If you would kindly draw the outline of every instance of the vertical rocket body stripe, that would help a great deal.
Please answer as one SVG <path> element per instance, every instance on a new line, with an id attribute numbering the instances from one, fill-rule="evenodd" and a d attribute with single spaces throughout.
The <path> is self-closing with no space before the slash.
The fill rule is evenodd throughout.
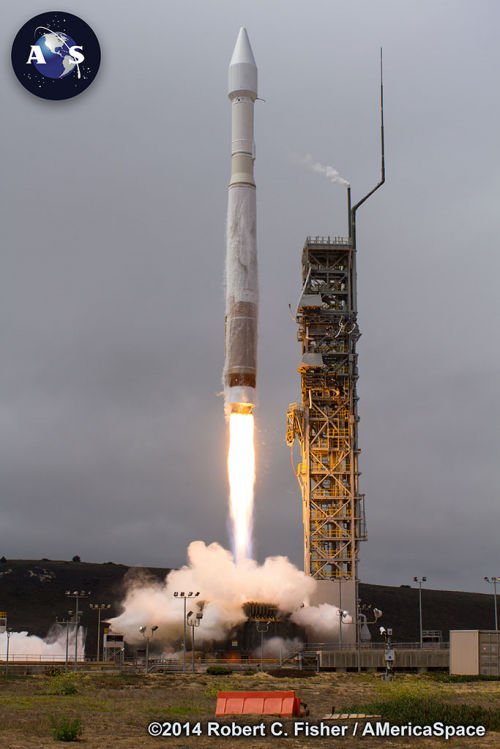
<path id="1" fill-rule="evenodd" d="M 257 96 L 257 69 L 246 30 L 241 28 L 229 67 L 229 97 L 231 101 L 232 122 L 231 173 L 229 188 L 227 227 L 226 280 L 226 354 L 224 372 L 225 404 L 228 411 L 251 410 L 256 404 L 258 285 L 257 268 L 256 221 L 256 190 L 254 178 L 255 147 L 254 142 L 254 103 Z"/>

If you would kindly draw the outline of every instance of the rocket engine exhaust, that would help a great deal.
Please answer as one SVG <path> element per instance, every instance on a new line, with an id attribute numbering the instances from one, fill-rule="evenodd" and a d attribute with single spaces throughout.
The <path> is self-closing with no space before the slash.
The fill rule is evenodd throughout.
<path id="1" fill-rule="evenodd" d="M 229 96 L 232 106 L 231 178 L 229 188 L 227 227 L 226 282 L 226 345 L 224 375 L 225 407 L 226 413 L 251 413 L 256 402 L 257 348 L 257 316 L 258 294 L 256 234 L 256 188 L 254 178 L 255 145 L 254 140 L 254 104 L 257 97 L 257 69 L 246 29 L 241 27 L 229 67 Z"/>
<path id="2" fill-rule="evenodd" d="M 252 414 L 233 412 L 229 416 L 230 443 L 228 457 L 228 473 L 230 489 L 230 513 L 233 547 L 235 558 L 238 562 L 252 557 L 253 506 L 254 498 L 255 468 L 254 430 L 254 418 Z"/>

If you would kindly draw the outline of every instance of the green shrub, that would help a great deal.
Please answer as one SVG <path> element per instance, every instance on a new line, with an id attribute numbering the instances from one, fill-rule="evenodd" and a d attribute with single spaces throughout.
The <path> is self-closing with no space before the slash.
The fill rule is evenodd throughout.
<path id="1" fill-rule="evenodd" d="M 83 734 L 83 729 L 80 717 L 78 716 L 72 720 L 65 716 L 57 718 L 50 716 L 50 720 L 53 731 L 52 731 L 54 740 L 68 742 L 73 741 L 77 741 L 79 737 Z"/>
<path id="2" fill-rule="evenodd" d="M 204 688 L 203 693 L 205 697 L 216 697 L 220 691 L 227 689 L 227 685 L 223 683 L 225 680 L 215 680 L 214 678 L 208 686 Z"/>
<path id="3" fill-rule="evenodd" d="M 212 675 L 227 675 L 232 674 L 232 670 L 229 668 L 222 666 L 211 666 L 207 668 L 206 673 Z"/>
<path id="4" fill-rule="evenodd" d="M 49 689 L 50 693 L 61 695 L 74 695 L 79 693 L 78 682 L 78 677 L 72 674 L 59 674 L 52 677 Z"/>
<path id="5" fill-rule="evenodd" d="M 63 674 L 63 670 L 59 667 L 55 666 L 50 666 L 46 668 L 45 667 L 44 674 L 45 676 L 54 677 Z"/>

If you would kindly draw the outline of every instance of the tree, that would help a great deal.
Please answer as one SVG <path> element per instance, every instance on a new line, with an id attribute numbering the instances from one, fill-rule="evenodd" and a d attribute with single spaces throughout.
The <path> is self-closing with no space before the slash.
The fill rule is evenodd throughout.
<path id="1" fill-rule="evenodd" d="M 81 559 L 79 555 L 76 555 L 72 557 L 72 562 L 81 562 Z"/>

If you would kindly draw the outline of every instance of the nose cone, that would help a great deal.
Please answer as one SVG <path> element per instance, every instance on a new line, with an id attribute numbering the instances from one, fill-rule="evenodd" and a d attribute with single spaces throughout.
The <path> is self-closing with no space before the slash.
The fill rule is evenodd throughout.
<path id="1" fill-rule="evenodd" d="M 229 67 L 229 98 L 238 95 L 247 95 L 254 99 L 257 97 L 257 68 L 246 29 L 242 27 L 239 32 L 238 36 Z"/>

